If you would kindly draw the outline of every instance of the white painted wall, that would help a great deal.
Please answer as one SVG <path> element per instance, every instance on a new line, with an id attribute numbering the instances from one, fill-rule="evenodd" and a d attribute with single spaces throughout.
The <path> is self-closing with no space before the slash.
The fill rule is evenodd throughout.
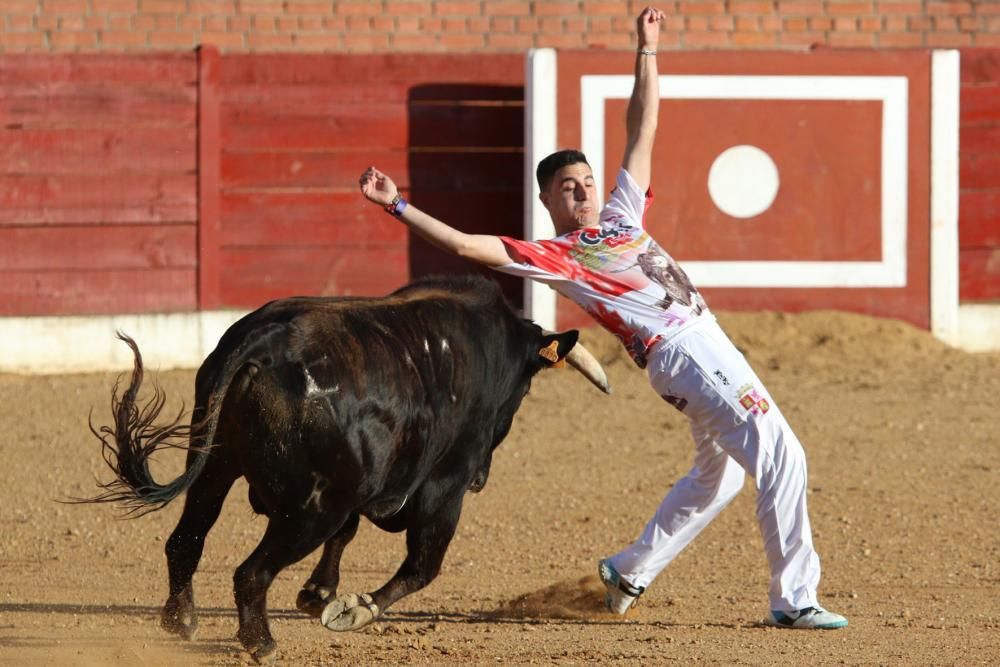
<path id="1" fill-rule="evenodd" d="M 213 312 L 75 317 L 22 317 L 0 318 L 0 372 L 29 373 L 66 373 L 130 369 L 133 361 L 131 350 L 115 336 L 116 331 L 122 331 L 137 342 L 145 364 L 151 370 L 198 367 L 215 346 L 227 328 L 245 313 L 241 311 L 213 311 Z"/>
<path id="2" fill-rule="evenodd" d="M 1000 351 L 1000 305 L 984 304 L 966 304 L 958 306 L 958 316 L 957 335 L 954 345 L 969 352 Z"/>

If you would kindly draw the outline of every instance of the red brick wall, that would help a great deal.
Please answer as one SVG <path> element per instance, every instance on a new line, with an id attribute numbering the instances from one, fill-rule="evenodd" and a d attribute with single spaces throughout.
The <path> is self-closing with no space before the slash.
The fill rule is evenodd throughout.
<path id="1" fill-rule="evenodd" d="M 217 45 L 222 52 L 298 51 L 321 52 L 479 51 L 510 52 L 532 47 L 601 47 L 615 49 L 631 47 L 632 18 L 648 1 L 559 0 L 2 0 L 0 16 L 0 52 L 150 51 L 187 49 L 202 43 Z M 814 45 L 875 48 L 910 47 L 1000 47 L 1000 3 L 996 0 L 663 0 L 654 4 L 668 13 L 662 41 L 665 48 L 682 49 L 748 48 L 757 49 L 794 49 Z"/>

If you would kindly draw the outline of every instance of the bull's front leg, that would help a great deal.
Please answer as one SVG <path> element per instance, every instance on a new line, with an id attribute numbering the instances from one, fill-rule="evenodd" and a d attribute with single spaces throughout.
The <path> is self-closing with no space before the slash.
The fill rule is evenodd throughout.
<path id="1" fill-rule="evenodd" d="M 343 527 L 325 543 L 321 559 L 297 596 L 296 607 L 311 616 L 319 618 L 327 604 L 336 594 L 340 579 L 340 564 L 343 553 L 347 545 L 355 536 L 359 525 L 360 515 L 356 513 L 350 516 Z"/>
<path id="2" fill-rule="evenodd" d="M 434 512 L 417 512 L 407 532 L 407 557 L 397 572 L 383 587 L 372 593 L 341 595 L 327 605 L 321 616 L 321 623 L 332 631 L 348 631 L 363 628 L 379 617 L 385 610 L 400 599 L 423 588 L 436 578 L 439 573 L 447 549 L 454 535 L 461 512 L 464 487 Z"/>

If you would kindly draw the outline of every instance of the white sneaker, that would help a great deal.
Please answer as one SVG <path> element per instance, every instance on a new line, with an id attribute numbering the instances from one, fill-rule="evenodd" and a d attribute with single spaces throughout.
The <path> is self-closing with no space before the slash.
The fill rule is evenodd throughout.
<path id="1" fill-rule="evenodd" d="M 598 571 L 599 577 L 606 589 L 605 604 L 608 610 L 616 614 L 623 615 L 636 604 L 638 599 L 644 591 L 646 587 L 635 587 L 624 580 L 608 559 L 601 559 L 598 565 Z"/>
<path id="2" fill-rule="evenodd" d="M 764 620 L 763 623 L 770 626 L 794 629 L 836 629 L 848 626 L 848 621 L 845 617 L 818 607 L 808 607 L 794 612 L 784 612 L 772 610 Z"/>

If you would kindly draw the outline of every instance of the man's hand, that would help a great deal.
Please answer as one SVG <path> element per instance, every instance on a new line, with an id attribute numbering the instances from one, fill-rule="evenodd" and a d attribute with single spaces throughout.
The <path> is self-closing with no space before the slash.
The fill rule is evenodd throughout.
<path id="1" fill-rule="evenodd" d="M 359 179 L 360 190 L 364 197 L 371 201 L 384 207 L 389 204 L 398 192 L 398 189 L 392 179 L 372 166 L 371 166 L 363 172 Z"/>
<path id="2" fill-rule="evenodd" d="M 661 11 L 651 7 L 645 7 L 637 19 L 638 48 L 642 49 L 657 50 L 660 27 L 666 15 Z"/>

